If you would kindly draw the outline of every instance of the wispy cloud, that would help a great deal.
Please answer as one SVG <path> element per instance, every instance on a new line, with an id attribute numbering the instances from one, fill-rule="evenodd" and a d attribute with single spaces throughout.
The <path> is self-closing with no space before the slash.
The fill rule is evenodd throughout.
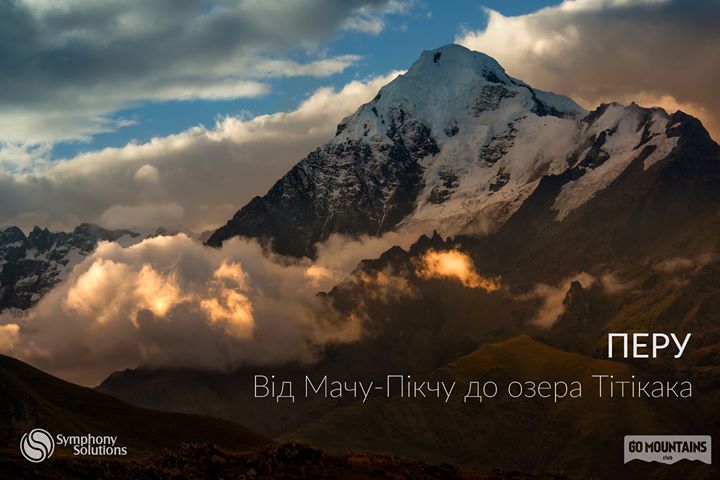
<path id="1" fill-rule="evenodd" d="M 346 19 L 342 26 L 344 30 L 361 32 L 372 35 L 379 35 L 387 26 L 386 16 L 391 14 L 400 15 L 408 15 L 417 2 L 414 0 L 391 0 L 381 5 L 367 5 L 356 10 L 353 15 Z"/>
<path id="2" fill-rule="evenodd" d="M 528 293 L 520 296 L 520 300 L 540 299 L 542 303 L 531 322 L 541 328 L 550 328 L 565 311 L 565 306 L 564 301 L 569 290 L 573 282 L 579 282 L 583 288 L 587 288 L 597 283 L 597 279 L 593 276 L 585 272 L 581 272 L 563 280 L 558 285 L 538 284 Z"/>

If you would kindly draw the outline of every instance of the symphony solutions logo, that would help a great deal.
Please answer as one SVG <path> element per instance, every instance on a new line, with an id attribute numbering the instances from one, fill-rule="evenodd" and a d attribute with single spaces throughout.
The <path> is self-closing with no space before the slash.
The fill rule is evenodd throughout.
<path id="1" fill-rule="evenodd" d="M 127 447 L 117 445 L 118 436 L 100 435 L 74 435 L 70 436 L 58 434 L 54 437 L 44 429 L 36 428 L 22 436 L 20 444 L 20 451 L 25 459 L 34 463 L 39 463 L 51 457 L 55 451 L 56 446 L 71 448 L 74 456 L 127 456 Z"/>
<path id="2" fill-rule="evenodd" d="M 25 459 L 34 463 L 40 463 L 53 455 L 55 448 L 55 442 L 51 435 L 46 431 L 42 429 L 36 428 L 28 433 L 24 434 L 21 440 L 20 447 L 21 452 Z"/>

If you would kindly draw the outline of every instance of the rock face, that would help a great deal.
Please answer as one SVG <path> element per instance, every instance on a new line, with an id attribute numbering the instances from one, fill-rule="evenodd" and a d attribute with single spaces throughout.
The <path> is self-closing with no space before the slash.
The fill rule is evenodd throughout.
<path id="1" fill-rule="evenodd" d="M 117 241 L 125 237 L 129 240 L 139 237 L 139 234 L 125 230 L 110 231 L 91 224 L 84 223 L 75 228 L 72 232 L 53 232 L 36 227 L 26 236 L 18 227 L 10 227 L 0 231 L 0 311 L 7 308 L 26 309 L 34 305 L 44 293 L 67 276 L 74 266 L 95 249 L 98 241 Z"/>
<path id="2" fill-rule="evenodd" d="M 236 236 L 257 238 L 271 244 L 278 253 L 314 257 L 314 245 L 334 232 L 349 235 L 378 235 L 404 226 L 428 233 L 434 229 L 445 235 L 488 233 L 503 225 L 536 189 L 544 177 L 567 174 L 568 182 L 553 200 L 556 221 L 560 221 L 615 180 L 633 161 L 641 157 L 646 171 L 670 155 L 691 118 L 672 116 L 661 110 L 607 103 L 589 114 L 569 98 L 535 89 L 509 76 L 493 58 L 457 45 L 449 45 L 423 53 L 407 72 L 380 89 L 376 97 L 338 125 L 336 136 L 297 164 L 262 197 L 256 197 L 207 240 L 210 246 L 220 246 L 224 240 Z"/>

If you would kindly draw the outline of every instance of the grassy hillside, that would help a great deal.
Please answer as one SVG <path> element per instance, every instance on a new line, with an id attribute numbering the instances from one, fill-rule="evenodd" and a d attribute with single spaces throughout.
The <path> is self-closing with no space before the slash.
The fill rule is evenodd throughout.
<path id="1" fill-rule="evenodd" d="M 566 472 L 583 477 L 611 478 L 621 474 L 637 476 L 653 475 L 657 478 L 687 478 L 711 478 L 709 467 L 685 462 L 672 466 L 633 463 L 626 466 L 622 464 L 624 434 L 685 434 L 710 433 L 715 427 L 704 424 L 700 409 L 693 399 L 597 399 L 597 390 L 591 374 L 607 374 L 627 380 L 635 372 L 627 365 L 554 349 L 524 335 L 505 342 L 485 345 L 433 373 L 431 377 L 458 381 L 457 392 L 448 405 L 434 398 L 375 400 L 364 405 L 359 402 L 337 410 L 281 439 L 307 441 L 318 446 L 338 451 L 353 450 L 381 451 L 433 461 L 443 461 L 481 468 L 498 467 L 537 472 Z M 579 380 L 583 382 L 583 397 L 576 399 L 566 398 L 555 404 L 552 398 L 514 399 L 503 393 L 502 386 L 497 398 L 464 404 L 463 397 L 471 380 L 492 380 L 503 386 L 514 380 Z"/>
<path id="2" fill-rule="evenodd" d="M 98 435 L 118 435 L 118 445 L 126 445 L 130 455 L 140 455 L 167 447 L 176 447 L 185 442 L 207 442 L 231 449 L 241 451 L 266 443 L 263 438 L 240 426 L 227 421 L 195 415 L 169 413 L 135 407 L 107 395 L 60 380 L 13 358 L 0 355 L 0 454 L 4 461 L 23 461 L 17 446 L 23 434 L 36 427 L 43 428 L 52 434 L 77 435 L 89 434 Z M 60 457 L 69 453 L 58 447 L 55 456 Z"/>
<path id="3" fill-rule="evenodd" d="M 81 478 L 134 479 L 180 478 L 184 479 L 231 478 L 258 480 L 284 478 L 315 478 L 353 480 L 380 478 L 403 480 L 410 478 L 416 479 L 485 480 L 493 479 L 536 480 L 562 479 L 567 477 L 493 470 L 464 469 L 449 465 L 436 465 L 384 455 L 356 453 L 334 455 L 300 444 L 276 445 L 235 424 L 209 417 L 163 412 L 134 407 L 107 395 L 57 379 L 13 358 L 0 355 L 0 477 L 7 480 L 36 479 L 72 480 Z M 53 457 L 39 464 L 29 463 L 21 457 L 18 446 L 22 434 L 36 427 L 41 427 L 54 434 L 61 433 L 67 435 L 99 434 L 118 435 L 118 444 L 128 446 L 129 457 L 75 457 L 58 446 Z"/>

